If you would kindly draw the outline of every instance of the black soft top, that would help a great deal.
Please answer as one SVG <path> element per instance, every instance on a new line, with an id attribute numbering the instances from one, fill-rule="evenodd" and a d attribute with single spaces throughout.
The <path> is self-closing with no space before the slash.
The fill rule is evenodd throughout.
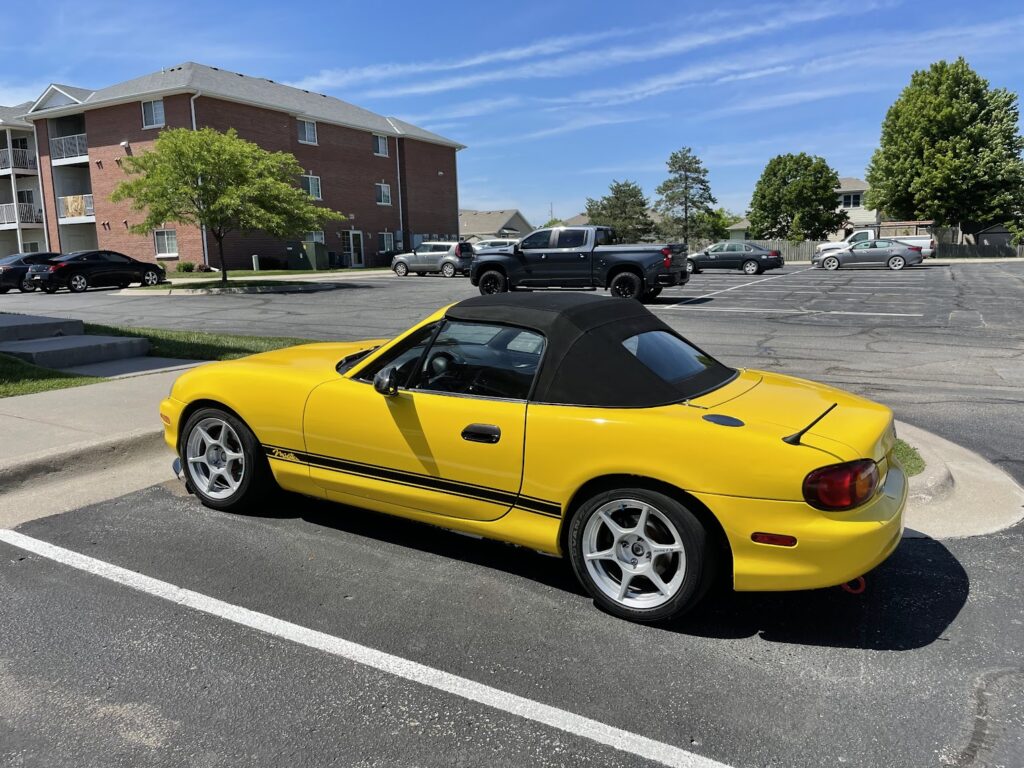
<path id="1" fill-rule="evenodd" d="M 707 356 L 711 364 L 707 370 L 681 382 L 666 381 L 645 365 L 622 344 L 627 338 L 649 331 L 662 331 L 682 339 L 674 330 L 655 316 L 639 302 L 576 293 L 539 292 L 535 293 L 507 293 L 474 297 L 452 306 L 445 315 L 450 320 L 495 323 L 525 328 L 538 332 L 546 338 L 546 348 L 531 401 L 544 403 L 609 407 L 651 407 L 679 402 L 703 394 L 724 384 L 735 376 L 735 372 Z"/>

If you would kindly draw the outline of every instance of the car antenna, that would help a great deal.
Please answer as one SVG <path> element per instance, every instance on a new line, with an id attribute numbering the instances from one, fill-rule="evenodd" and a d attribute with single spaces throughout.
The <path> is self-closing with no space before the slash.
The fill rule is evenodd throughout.
<path id="1" fill-rule="evenodd" d="M 801 445 L 800 441 L 803 435 L 811 429 L 835 408 L 837 407 L 838 403 L 834 403 L 809 424 L 804 428 L 793 434 L 782 438 L 783 442 L 792 445 Z"/>

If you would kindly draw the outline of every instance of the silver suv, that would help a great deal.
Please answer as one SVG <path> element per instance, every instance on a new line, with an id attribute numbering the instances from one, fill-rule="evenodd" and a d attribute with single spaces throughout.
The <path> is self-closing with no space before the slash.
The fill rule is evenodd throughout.
<path id="1" fill-rule="evenodd" d="M 445 277 L 453 277 L 458 274 L 468 274 L 474 250 L 472 246 L 465 242 L 436 242 L 426 241 L 415 247 L 412 252 L 398 254 L 392 259 L 391 267 L 398 276 L 405 276 L 411 272 L 422 274 L 439 273 Z"/>

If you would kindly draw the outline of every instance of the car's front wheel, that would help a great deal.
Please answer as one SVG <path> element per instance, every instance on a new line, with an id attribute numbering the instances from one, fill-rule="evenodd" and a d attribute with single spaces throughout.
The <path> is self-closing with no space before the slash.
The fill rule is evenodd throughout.
<path id="1" fill-rule="evenodd" d="M 823 259 L 822 263 L 822 267 L 827 270 L 833 271 L 838 269 L 840 267 L 840 263 L 838 258 L 834 256 L 830 256 Z"/>
<path id="2" fill-rule="evenodd" d="M 888 261 L 887 265 L 890 270 L 898 271 L 903 269 L 906 265 L 905 259 L 901 256 L 892 256 Z"/>
<path id="3" fill-rule="evenodd" d="M 643 291 L 643 282 L 639 275 L 632 272 L 619 272 L 611 281 L 609 285 L 609 291 L 612 296 L 620 298 L 635 299 L 639 299 Z"/>
<path id="4" fill-rule="evenodd" d="M 257 438 L 242 420 L 227 411 L 212 407 L 199 409 L 189 417 L 182 431 L 179 449 L 183 469 L 190 488 L 207 507 L 226 511 L 244 511 L 265 500 L 275 486 L 266 457 Z"/>
<path id="5" fill-rule="evenodd" d="M 666 620 L 683 614 L 696 604 L 710 585 L 713 570 L 707 533 L 699 521 L 682 503 L 662 493 L 640 488 L 624 488 L 601 493 L 587 500 L 572 519 L 568 537 L 571 564 L 580 582 L 600 607 L 621 618 L 643 622 Z"/>
<path id="6" fill-rule="evenodd" d="M 156 286 L 160 281 L 160 276 L 158 272 L 154 270 L 146 270 L 143 274 L 141 284 L 145 286 Z"/>
<path id="7" fill-rule="evenodd" d="M 504 274 L 497 270 L 488 270 L 481 275 L 478 284 L 479 292 L 483 295 L 490 295 L 505 292 L 509 290 L 508 280 Z"/>
<path id="8" fill-rule="evenodd" d="M 445 262 L 441 268 L 441 274 L 446 278 L 453 278 L 456 274 L 456 269 L 455 265 L 450 262 Z"/>

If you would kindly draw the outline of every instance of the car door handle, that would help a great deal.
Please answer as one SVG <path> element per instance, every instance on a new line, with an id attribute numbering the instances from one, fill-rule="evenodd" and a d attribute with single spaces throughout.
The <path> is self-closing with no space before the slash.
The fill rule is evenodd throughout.
<path id="1" fill-rule="evenodd" d="M 501 430 L 498 426 L 494 425 L 476 423 L 466 426 L 461 434 L 462 438 L 467 441 L 494 444 L 499 442 L 501 434 Z"/>
<path id="2" fill-rule="evenodd" d="M 579 254 L 580 259 L 585 259 L 587 256 L 588 255 L 584 253 L 580 253 L 582 254 Z"/>
<path id="3" fill-rule="evenodd" d="M 539 258 L 543 260 L 547 258 L 547 254 L 540 254 Z"/>

